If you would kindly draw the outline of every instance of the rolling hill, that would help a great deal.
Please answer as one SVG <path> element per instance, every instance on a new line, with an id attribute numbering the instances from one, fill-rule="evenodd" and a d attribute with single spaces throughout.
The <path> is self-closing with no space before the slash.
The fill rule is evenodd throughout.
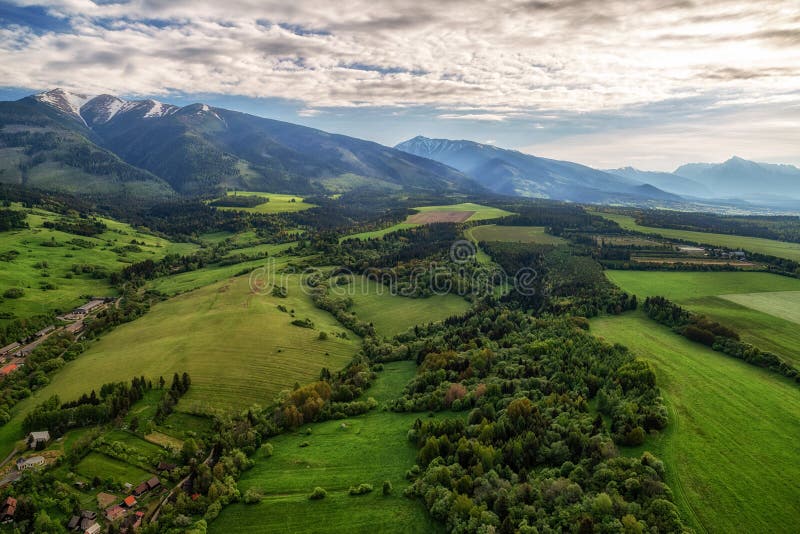
<path id="1" fill-rule="evenodd" d="M 180 107 L 151 100 L 127 101 L 112 95 L 91 96 L 55 89 L 13 102 L 0 102 L 0 180 L 79 192 L 117 192 L 133 184 L 147 183 L 151 195 L 213 193 L 225 188 L 294 193 L 337 192 L 363 187 L 385 190 L 410 190 L 432 192 L 479 192 L 481 187 L 458 171 L 440 163 L 368 141 L 201 104 Z M 84 191 L 80 185 L 88 181 L 91 187 Z"/>

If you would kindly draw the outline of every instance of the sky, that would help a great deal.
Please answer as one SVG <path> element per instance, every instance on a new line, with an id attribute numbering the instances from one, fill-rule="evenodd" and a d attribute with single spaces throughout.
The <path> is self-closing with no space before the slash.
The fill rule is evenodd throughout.
<path id="1" fill-rule="evenodd" d="M 231 0 L 208 2 L 196 0 L 52 0 L 0 0 L 0 99 L 7 100 L 58 87 L 89 94 L 109 93 L 128 98 L 152 98 L 177 104 L 205 103 L 376 141 L 390 146 L 416 135 L 473 140 L 543 156 L 574 161 L 601 168 L 631 166 L 648 170 L 672 170 L 686 162 L 720 162 L 734 155 L 759 161 L 800 165 L 800 1 L 796 0 L 461 0 L 337 0 Z"/>

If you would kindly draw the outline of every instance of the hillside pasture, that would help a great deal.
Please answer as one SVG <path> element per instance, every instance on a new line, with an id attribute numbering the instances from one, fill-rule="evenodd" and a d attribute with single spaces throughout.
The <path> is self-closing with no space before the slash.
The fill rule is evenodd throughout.
<path id="1" fill-rule="evenodd" d="M 796 365 L 800 365 L 800 331 L 798 327 L 797 316 L 800 309 L 800 280 L 767 273 L 755 272 L 683 272 L 623 271 L 607 270 L 606 274 L 610 280 L 627 292 L 635 294 L 641 299 L 650 296 L 664 296 L 696 313 L 702 314 L 731 327 L 739 333 L 744 341 L 777 354 Z"/>
<path id="2" fill-rule="evenodd" d="M 343 288 L 337 288 L 337 293 L 352 299 L 353 303 L 352 310 L 361 319 L 372 323 L 378 334 L 390 337 L 400 333 L 416 325 L 439 321 L 451 316 L 461 314 L 467 311 L 470 305 L 466 300 L 454 294 L 434 295 L 424 298 L 410 298 L 392 294 L 389 288 L 365 277 L 357 277 L 350 285 Z"/>
<path id="3" fill-rule="evenodd" d="M 528 226 L 501 226 L 492 224 L 488 225 L 477 226 L 469 229 L 464 233 L 476 241 L 488 241 L 510 242 L 527 243 L 551 245 L 558 245 L 566 243 L 565 239 L 545 233 L 545 227 Z"/>
<path id="4" fill-rule="evenodd" d="M 376 409 L 362 416 L 304 426 L 293 433 L 279 435 L 269 440 L 274 449 L 271 457 L 261 450 L 255 454 L 256 465 L 242 476 L 238 486 L 242 494 L 251 489 L 261 492 L 264 497 L 260 504 L 235 504 L 224 508 L 218 519 L 209 525 L 209 533 L 276 533 L 373 532 L 399 533 L 438 532 L 443 529 L 429 517 L 422 503 L 403 496 L 403 490 L 409 485 L 403 474 L 415 463 L 416 451 L 405 435 L 419 414 L 402 414 Z M 415 372 L 414 362 L 403 361 L 386 364 L 375 383 L 366 393 L 382 401 L 397 397 Z M 370 483 L 375 489 L 366 495 L 352 496 L 348 494 L 349 486 Z M 327 496 L 320 500 L 310 500 L 309 496 L 317 485 L 327 491 Z M 385 497 L 380 488 L 384 480 L 392 482 L 393 492 Z"/>
<path id="5" fill-rule="evenodd" d="M 652 364 L 669 409 L 670 423 L 663 433 L 650 436 L 644 445 L 635 449 L 623 449 L 624 453 L 637 456 L 649 449 L 665 461 L 668 481 L 684 519 L 698 531 L 719 532 L 787 532 L 800 522 L 800 485 L 796 482 L 800 476 L 796 440 L 800 433 L 800 391 L 787 379 L 692 342 L 649 319 L 641 311 L 618 316 L 597 318 L 591 321 L 591 331 L 610 342 L 626 345 L 635 354 Z"/>
<path id="6" fill-rule="evenodd" d="M 218 209 L 226 210 L 268 214 L 277 213 L 288 213 L 302 211 L 316 207 L 316 205 L 305 202 L 301 195 L 278 194 L 253 191 L 229 191 L 227 194 L 228 197 L 234 196 L 251 197 L 255 196 L 267 199 L 264 203 L 250 207 L 218 207 Z"/>
<path id="7" fill-rule="evenodd" d="M 800 262 L 800 243 L 793 243 L 761 238 L 673 229 L 641 226 L 637 224 L 633 216 L 602 212 L 592 212 L 592 214 L 601 216 L 607 219 L 617 222 L 622 228 L 646 234 L 657 235 L 670 239 L 676 239 L 735 250 L 743 250 L 792 260 Z"/>
<path id="8" fill-rule="evenodd" d="M 108 227 L 104 232 L 91 237 L 73 234 L 44 227 L 45 222 L 55 223 L 64 219 L 75 222 L 81 219 L 65 218 L 55 213 L 37 209 L 25 209 L 16 204 L 13 208 L 26 211 L 29 228 L 9 231 L 0 233 L 0 295 L 10 288 L 21 288 L 25 294 L 20 298 L 2 300 L 2 310 L 17 319 L 55 311 L 64 312 L 85 302 L 84 295 L 116 295 L 116 290 L 109 284 L 108 275 L 120 270 L 130 263 L 151 259 L 156 260 L 173 253 L 186 254 L 198 249 L 197 244 L 175 243 L 137 230 L 126 224 L 109 219 L 97 218 Z M 1 325 L 9 319 L 0 319 Z"/>

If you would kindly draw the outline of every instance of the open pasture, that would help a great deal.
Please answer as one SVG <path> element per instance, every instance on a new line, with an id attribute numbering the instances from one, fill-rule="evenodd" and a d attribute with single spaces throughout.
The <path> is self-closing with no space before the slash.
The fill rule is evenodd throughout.
<path id="1" fill-rule="evenodd" d="M 616 222 L 625 229 L 643 233 L 662 236 L 666 238 L 683 240 L 736 250 L 741 249 L 752 252 L 793 260 L 800 261 L 800 244 L 761 238 L 673 229 L 639 226 L 632 216 L 602 212 L 591 212 L 595 214 Z"/>
<path id="2" fill-rule="evenodd" d="M 358 277 L 348 286 L 337 288 L 337 294 L 341 293 L 352 299 L 353 303 L 352 309 L 360 319 L 373 323 L 378 334 L 386 336 L 396 335 L 418 324 L 425 324 L 442 320 L 450 316 L 466 312 L 470 305 L 466 300 L 455 294 L 433 295 L 426 298 L 410 298 L 391 294 L 390 288 L 364 277 Z"/>
<path id="3" fill-rule="evenodd" d="M 249 212 L 254 213 L 287 213 L 303 211 L 317 206 L 310 203 L 306 203 L 301 195 L 278 194 L 253 191 L 228 191 L 227 196 L 235 196 L 250 197 L 255 196 L 264 198 L 268 200 L 261 204 L 250 207 L 218 207 L 218 209 Z"/>
<path id="4" fill-rule="evenodd" d="M 255 454 L 256 465 L 242 476 L 239 486 L 242 493 L 253 488 L 264 495 L 262 502 L 253 505 L 235 504 L 225 508 L 217 520 L 209 525 L 210 533 L 257 533 L 364 532 L 412 533 L 442 531 L 441 526 L 433 522 L 421 502 L 403 497 L 402 492 L 408 485 L 403 473 L 415 464 L 416 450 L 405 436 L 419 414 L 402 414 L 376 409 L 362 416 L 307 425 L 292 433 L 273 437 L 269 442 L 274 448 L 273 456 L 269 456 L 260 451 Z M 396 397 L 416 370 L 413 361 L 387 363 L 375 383 L 365 394 L 383 401 Z M 375 490 L 365 495 L 353 496 L 348 494 L 349 486 L 370 483 Z M 309 496 L 317 485 L 328 492 L 323 500 L 309 500 Z M 384 496 L 380 488 L 384 480 L 389 480 L 393 487 L 392 494 Z"/>
<path id="5" fill-rule="evenodd" d="M 476 241 L 489 241 L 512 242 L 552 245 L 557 245 L 567 243 L 564 239 L 546 233 L 544 227 L 526 226 L 501 226 L 492 224 L 488 225 L 477 226 L 469 229 L 464 234 Z"/>
<path id="6" fill-rule="evenodd" d="M 427 206 L 414 208 L 418 213 L 408 217 L 405 223 L 423 224 L 427 224 L 439 222 L 458 222 L 486 220 L 500 218 L 511 214 L 511 212 L 500 209 L 473 203 L 463 203 L 459 204 L 438 206 Z"/>
<path id="7" fill-rule="evenodd" d="M 610 270 L 605 272 L 610 280 L 627 292 L 636 294 L 640 299 L 650 296 L 664 296 L 694 312 L 702 314 L 733 328 L 741 335 L 743 340 L 775 353 L 796 364 L 800 364 L 800 329 L 793 319 L 800 308 L 800 280 L 762 272 L 686 272 L 620 271 Z"/>
<path id="8" fill-rule="evenodd" d="M 719 532 L 787 532 L 800 522 L 800 486 L 797 481 L 800 476 L 800 465 L 797 461 L 797 438 L 800 434 L 800 390 L 787 379 L 692 342 L 649 319 L 641 311 L 618 316 L 597 318 L 591 321 L 591 331 L 610 342 L 626 345 L 634 354 L 652 363 L 670 412 L 669 426 L 663 433 L 650 437 L 642 447 L 622 452 L 638 456 L 644 450 L 650 450 L 665 461 L 668 481 L 684 519 L 698 531 Z"/>

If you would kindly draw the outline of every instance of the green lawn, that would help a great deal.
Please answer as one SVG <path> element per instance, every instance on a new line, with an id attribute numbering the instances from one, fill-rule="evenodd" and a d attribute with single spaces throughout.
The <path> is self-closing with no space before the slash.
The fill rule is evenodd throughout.
<path id="1" fill-rule="evenodd" d="M 683 240 L 732 249 L 743 249 L 749 251 L 796 261 L 800 261 L 800 244 L 760 238 L 682 230 L 640 226 L 636 223 L 633 217 L 624 215 L 601 212 L 592 212 L 592 213 L 616 222 L 623 228 L 639 232 L 662 236 L 666 238 Z"/>
<path id="2" fill-rule="evenodd" d="M 500 226 L 492 224 L 473 227 L 467 230 L 465 234 L 476 241 L 490 241 L 513 242 L 542 244 L 549 245 L 549 244 L 556 245 L 566 243 L 562 238 L 545 233 L 545 227 L 511 226 Z"/>
<path id="3" fill-rule="evenodd" d="M 459 204 L 432 206 L 416 207 L 415 210 L 419 212 L 446 211 L 474 211 L 475 213 L 468 218 L 467 221 L 476 221 L 500 218 L 512 214 L 512 213 L 502 209 L 482 205 L 474 203 L 460 203 Z"/>
<path id="4" fill-rule="evenodd" d="M 425 298 L 410 298 L 390 294 L 389 288 L 374 281 L 359 277 L 349 286 L 336 289 L 353 300 L 353 310 L 360 319 L 372 322 L 379 334 L 386 336 L 392 336 L 402 332 L 415 325 L 439 321 L 453 315 L 464 313 L 471 306 L 466 300 L 454 294 L 436 295 Z"/>
<path id="5" fill-rule="evenodd" d="M 227 196 L 256 196 L 268 198 L 269 201 L 253 207 L 218 207 L 218 209 L 227 210 L 252 212 L 253 213 L 282 213 L 303 211 L 317 206 L 316 205 L 304 202 L 302 195 L 295 195 L 279 194 L 250 191 L 229 191 Z"/>
<path id="6" fill-rule="evenodd" d="M 668 272 L 646 271 L 618 271 L 610 270 L 605 273 L 616 284 L 629 293 L 634 293 L 640 298 L 658 295 L 664 296 L 697 313 L 703 314 L 735 329 L 745 341 L 775 353 L 796 364 L 800 364 L 800 329 L 796 318 L 800 309 L 800 280 L 767 273 L 747 272 Z"/>
<path id="7" fill-rule="evenodd" d="M 108 226 L 108 230 L 94 237 L 80 236 L 42 227 L 46 221 L 55 222 L 62 218 L 57 214 L 38 209 L 26 210 L 29 229 L 0 232 L 0 255 L 14 250 L 19 254 L 8 261 L 0 261 L 0 295 L 11 287 L 21 288 L 25 291 L 23 297 L 18 299 L 3 299 L 2 310 L 11 313 L 20 318 L 53 311 L 66 311 L 83 303 L 82 295 L 112 295 L 116 293 L 106 277 L 94 278 L 91 273 L 77 274 L 72 272 L 73 265 L 86 265 L 104 270 L 107 274 L 120 270 L 130 263 L 150 258 L 156 260 L 170 253 L 187 254 L 197 249 L 197 245 L 185 243 L 173 243 L 168 240 L 137 231 L 128 225 L 108 219 L 100 219 Z M 137 250 L 113 250 L 131 244 L 131 240 L 137 240 Z M 52 284 L 55 288 L 44 290 L 41 284 Z M 8 321 L 0 319 L 0 324 Z"/>
<path id="8" fill-rule="evenodd" d="M 670 423 L 667 430 L 657 437 L 648 439 L 644 447 L 626 452 L 637 455 L 643 449 L 651 450 L 666 462 L 668 480 L 685 520 L 700 531 L 719 532 L 790 532 L 800 523 L 800 466 L 797 441 L 800 436 L 800 393 L 795 385 L 775 374 L 693 343 L 650 320 L 640 311 L 619 316 L 594 319 L 591 324 L 591 331 L 609 341 L 623 344 L 653 365 L 670 411 Z"/>
<path id="9" fill-rule="evenodd" d="M 418 414 L 401 414 L 375 410 L 360 417 L 329 421 L 300 428 L 296 433 L 280 435 L 270 440 L 275 452 L 270 458 L 260 452 L 256 454 L 257 465 L 242 476 L 239 486 L 242 493 L 253 487 L 263 493 L 265 499 L 257 505 L 235 504 L 224 508 L 218 519 L 209 525 L 210 533 L 276 533 L 333 532 L 398 533 L 437 532 L 443 529 L 431 520 L 421 502 L 403 497 L 402 493 L 408 484 L 403 475 L 415 462 L 416 450 L 408 441 L 406 435 Z M 414 362 L 395 362 L 386 365 L 377 382 L 367 393 L 381 402 L 396 397 L 415 372 Z M 347 493 L 350 486 L 368 482 L 375 488 L 373 492 L 363 496 L 351 496 Z M 315 486 L 323 487 L 329 494 L 322 500 L 308 500 Z M 393 491 L 389 496 L 382 495 L 381 486 L 384 480 L 392 481 Z M 311 434 L 306 434 L 306 428 L 311 428 Z M 300 447 L 306 441 L 308 446 Z"/>
<path id="10" fill-rule="evenodd" d="M 226 280 L 154 305 L 151 311 L 135 321 L 119 326 L 96 342 L 82 355 L 53 376 L 50 384 L 14 407 L 12 421 L 0 428 L 0 455 L 6 453 L 21 436 L 20 422 L 27 411 L 53 394 L 58 394 L 65 402 L 107 382 L 127 380 L 140 375 L 156 380 L 160 375 L 168 379 L 176 372 L 189 372 L 193 385 L 180 404 L 185 408 L 209 406 L 220 409 L 237 409 L 256 403 L 267 405 L 281 389 L 289 389 L 297 382 L 306 383 L 317 378 L 322 367 L 336 370 L 348 363 L 360 346 L 360 339 L 350 331 L 346 340 L 334 335 L 346 331 L 330 314 L 318 309 L 299 286 L 299 274 L 288 277 L 288 299 L 251 293 L 247 276 Z M 278 304 L 295 310 L 297 319 L 311 319 L 315 328 L 303 328 L 290 324 L 295 319 L 289 314 L 278 310 Z M 320 330 L 329 333 L 328 340 L 318 340 Z"/>
<path id="11" fill-rule="evenodd" d="M 97 475 L 102 481 L 110 477 L 118 484 L 130 483 L 136 485 L 141 482 L 150 478 L 152 474 L 137 467 L 96 452 L 91 452 L 75 466 L 75 472 L 90 481 Z"/>

